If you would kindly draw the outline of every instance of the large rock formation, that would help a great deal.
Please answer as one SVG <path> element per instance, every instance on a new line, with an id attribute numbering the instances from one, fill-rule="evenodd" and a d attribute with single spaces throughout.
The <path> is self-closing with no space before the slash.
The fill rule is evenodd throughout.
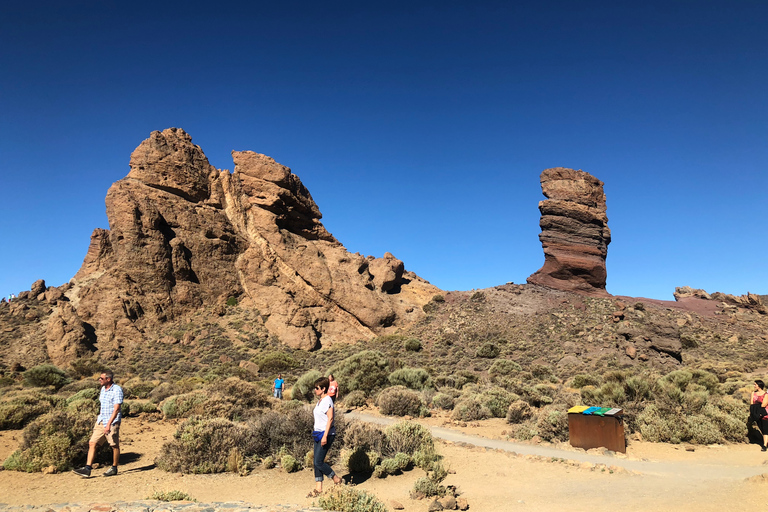
<path id="1" fill-rule="evenodd" d="M 539 237 L 542 243 L 545 259 L 544 266 L 527 279 L 528 283 L 600 297 L 609 296 L 605 288 L 607 247 L 611 239 L 610 231 L 607 224 L 606 201 L 602 182 L 584 171 L 564 168 L 552 168 L 543 171 L 540 178 L 543 194 L 547 199 L 538 203 L 541 214 L 540 226 L 542 231 Z"/>
<path id="2" fill-rule="evenodd" d="M 74 286 L 65 293 L 72 303 L 52 320 L 48 330 L 49 344 L 59 359 L 68 354 L 79 354 L 90 342 L 107 358 L 139 346 L 162 323 L 203 307 L 220 305 L 234 296 L 242 306 L 258 309 L 268 331 L 289 346 L 306 349 L 368 339 L 388 328 L 418 319 L 423 313 L 421 308 L 438 289 L 406 270 L 402 262 L 387 252 L 382 259 L 349 253 L 323 226 L 319 209 L 298 177 L 268 156 L 250 152 L 233 152 L 234 173 L 215 169 L 185 131 L 173 128 L 151 134 L 131 155 L 129 175 L 111 186 L 106 197 L 109 230 L 95 229 L 83 265 L 74 278 Z M 53 337 L 65 331 L 72 342 L 64 345 Z"/>

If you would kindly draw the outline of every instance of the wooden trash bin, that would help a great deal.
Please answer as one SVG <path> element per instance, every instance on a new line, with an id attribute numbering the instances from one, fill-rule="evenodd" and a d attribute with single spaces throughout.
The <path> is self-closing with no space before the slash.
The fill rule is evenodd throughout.
<path id="1" fill-rule="evenodd" d="M 626 453 L 626 446 L 622 413 L 622 409 L 612 409 L 603 415 L 589 414 L 569 411 L 568 416 L 569 439 L 571 446 L 586 449 L 604 447 L 615 452 Z"/>

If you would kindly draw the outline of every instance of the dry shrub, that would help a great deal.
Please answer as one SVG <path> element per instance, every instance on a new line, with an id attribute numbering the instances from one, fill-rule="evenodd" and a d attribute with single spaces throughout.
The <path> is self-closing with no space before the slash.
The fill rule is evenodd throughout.
<path id="1" fill-rule="evenodd" d="M 434 447 L 434 441 L 429 429 L 417 423 L 409 422 L 401 422 L 388 426 L 385 431 L 388 445 L 387 454 L 392 454 L 403 453 L 412 456 L 418 451 Z"/>
<path id="2" fill-rule="evenodd" d="M 342 463 L 351 473 L 371 473 L 381 459 L 380 453 L 372 450 L 367 451 L 361 447 L 359 447 L 352 449 L 343 449 L 341 455 Z"/>
<path id="3" fill-rule="evenodd" d="M 314 389 L 314 382 L 319 378 L 323 376 L 322 373 L 316 370 L 310 370 L 299 378 L 294 385 L 291 391 L 291 397 L 295 400 L 302 400 L 306 402 L 312 402 L 314 398 L 313 387 Z"/>
<path id="4" fill-rule="evenodd" d="M 9 396 L 7 400 L 0 402 L 0 430 L 18 429 L 23 427 L 31 421 L 52 409 L 57 400 L 49 395 L 32 391 L 34 392 L 26 392 L 13 396 Z"/>
<path id="5" fill-rule="evenodd" d="M 506 359 L 495 360 L 488 371 L 489 375 L 492 379 L 494 378 L 506 376 L 506 377 L 513 376 L 522 371 L 522 367 L 516 362 Z"/>
<path id="6" fill-rule="evenodd" d="M 366 451 L 375 451 L 380 453 L 384 452 L 387 445 L 387 438 L 384 432 L 378 426 L 362 421 L 351 421 L 345 430 L 344 437 L 344 446 L 351 448 L 361 448 Z"/>
<path id="7" fill-rule="evenodd" d="M 359 390 L 355 390 L 343 396 L 342 399 L 343 404 L 348 407 L 362 407 L 368 404 L 367 402 L 365 393 Z"/>
<path id="8" fill-rule="evenodd" d="M 182 388 L 174 383 L 165 382 L 158 385 L 149 392 L 149 398 L 154 402 L 158 404 L 164 400 L 174 395 L 182 394 Z"/>
<path id="9" fill-rule="evenodd" d="M 296 458 L 289 454 L 287 454 L 281 457 L 281 465 L 284 470 L 288 473 L 292 473 L 301 470 L 301 464 Z"/>
<path id="10" fill-rule="evenodd" d="M 489 409 L 483 405 L 479 397 L 477 396 L 471 396 L 460 399 L 455 405 L 451 416 L 453 420 L 468 421 L 473 421 L 485 419 L 491 417 L 492 415 Z"/>
<path id="11" fill-rule="evenodd" d="M 318 503 L 324 509 L 339 512 L 387 512 L 387 507 L 382 503 L 373 495 L 353 487 L 339 486 L 335 486 L 319 496 Z"/>
<path id="12" fill-rule="evenodd" d="M 156 462 L 159 468 L 170 472 L 193 473 L 216 473 L 226 471 L 231 451 L 236 448 L 244 455 L 255 453 L 260 440 L 255 430 L 243 424 L 239 424 L 223 419 L 204 419 L 193 417 L 182 423 L 175 434 L 173 440 L 163 445 L 161 453 Z"/>
<path id="13" fill-rule="evenodd" d="M 531 418 L 533 414 L 533 412 L 529 404 L 522 400 L 518 400 L 511 403 L 509 406 L 506 417 L 507 422 L 511 424 L 518 424 Z"/>
<path id="14" fill-rule="evenodd" d="M 63 408 L 58 408 L 38 418 L 27 426 L 24 430 L 23 440 L 19 449 L 6 459 L 3 465 L 4 469 L 31 472 L 37 472 L 52 465 L 58 471 L 64 471 L 69 469 L 77 462 L 84 460 L 88 450 L 88 442 L 93 428 L 94 420 L 93 415 L 83 415 L 77 406 Z M 103 455 L 105 448 L 111 454 L 111 449 L 105 444 L 97 456 Z"/>
<path id="15" fill-rule="evenodd" d="M 432 398 L 432 405 L 440 409 L 447 410 L 453 410 L 455 402 L 453 397 L 451 395 L 444 393 L 436 393 Z"/>
<path id="16" fill-rule="evenodd" d="M 398 416 L 418 416 L 423 406 L 419 395 L 415 392 L 401 386 L 395 386 L 386 389 L 381 392 L 378 398 L 379 409 L 382 414 Z"/>
<path id="17" fill-rule="evenodd" d="M 51 364 L 41 364 L 23 372 L 24 385 L 34 387 L 43 387 L 52 386 L 53 388 L 58 389 L 71 382 L 65 371 Z"/>
<path id="18" fill-rule="evenodd" d="M 305 407 L 282 414 L 270 411 L 262 415 L 254 425 L 253 430 L 260 439 L 258 447 L 254 454 L 261 457 L 282 452 L 286 452 L 299 460 L 303 459 L 306 452 L 313 449 L 313 441 L 310 434 L 314 424 L 314 420 L 311 410 Z M 334 417 L 334 423 L 337 429 L 337 438 L 342 421 L 339 417 Z"/>
<path id="19" fill-rule="evenodd" d="M 568 438 L 568 425 L 567 414 L 561 410 L 555 409 L 545 409 L 540 412 L 537 423 L 537 431 L 539 436 L 546 441 L 566 441 Z"/>

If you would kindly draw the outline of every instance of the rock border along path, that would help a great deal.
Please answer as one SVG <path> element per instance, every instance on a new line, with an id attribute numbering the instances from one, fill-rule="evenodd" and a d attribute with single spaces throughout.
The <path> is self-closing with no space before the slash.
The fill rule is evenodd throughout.
<path id="1" fill-rule="evenodd" d="M 302 507 L 298 505 L 256 505 L 238 501 L 234 502 L 223 502 L 203 503 L 187 501 L 166 502 L 155 500 L 141 500 L 135 501 L 109 503 L 97 502 L 84 504 L 72 503 L 67 503 L 48 505 L 21 505 L 13 506 L 0 503 L 0 512 L 324 512 L 322 508 L 310 507 Z"/>
<path id="2" fill-rule="evenodd" d="M 741 480 L 768 472 L 768 468 L 763 465 L 729 466 L 690 462 L 665 462 L 627 459 L 623 454 L 601 455 L 576 449 L 568 450 L 560 449 L 553 446 L 542 446 L 492 439 L 471 435 L 441 427 L 429 427 L 434 437 L 445 441 L 510 452 L 518 455 L 539 457 L 547 459 L 563 459 L 575 461 L 580 463 L 599 464 L 609 467 L 617 467 L 637 473 L 664 477 L 685 474 L 691 479 L 706 480 L 719 480 L 726 479 Z M 347 412 L 344 417 L 382 425 L 389 425 L 402 420 L 353 412 Z"/>

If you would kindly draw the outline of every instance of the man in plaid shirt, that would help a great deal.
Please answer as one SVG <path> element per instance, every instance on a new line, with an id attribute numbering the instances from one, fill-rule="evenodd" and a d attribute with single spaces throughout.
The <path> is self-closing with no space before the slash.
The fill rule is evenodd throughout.
<path id="1" fill-rule="evenodd" d="M 123 392 L 121 387 L 113 382 L 113 373 L 109 371 L 104 371 L 98 379 L 102 385 L 100 393 L 100 411 L 90 440 L 86 466 L 72 470 L 77 474 L 86 477 L 90 477 L 93 462 L 97 447 L 106 440 L 113 449 L 113 463 L 110 469 L 105 472 L 103 476 L 116 476 L 120 453 L 119 444 L 119 433 L 121 418 L 121 405 L 123 401 Z"/>

